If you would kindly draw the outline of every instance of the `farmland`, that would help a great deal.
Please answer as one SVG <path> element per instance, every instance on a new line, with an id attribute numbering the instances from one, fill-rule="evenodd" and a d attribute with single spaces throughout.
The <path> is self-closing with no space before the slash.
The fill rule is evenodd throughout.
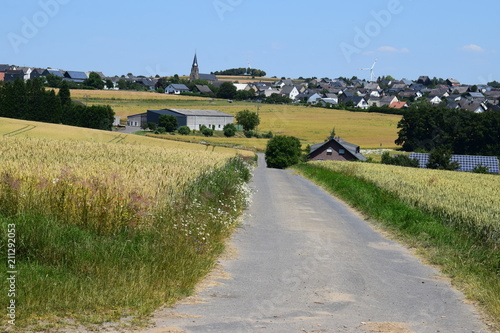
<path id="1" fill-rule="evenodd" d="M 216 149 L 216 151 L 234 155 L 238 154 L 248 157 L 253 156 L 253 153 L 245 150 L 238 150 L 218 147 L 216 148 L 180 142 L 156 139 L 143 136 L 106 131 L 54 124 L 20 120 L 0 117 L 0 135 L 8 137 L 15 137 L 44 138 L 50 139 L 92 142 L 103 143 L 112 143 L 120 145 L 136 145 L 166 148 L 176 148 L 191 151 L 199 151 Z"/>
<path id="2" fill-rule="evenodd" d="M 43 133 L 29 128 L 20 127 L 18 136 L 0 138 L 0 223 L 3 229 L 14 228 L 16 237 L 16 270 L 21 272 L 16 281 L 19 318 L 15 325 L 35 330 L 55 328 L 59 325 L 82 324 L 87 326 L 130 316 L 136 324 L 155 309 L 164 304 L 171 304 L 190 293 L 199 279 L 209 271 L 223 248 L 224 240 L 230 233 L 247 202 L 248 194 L 244 184 L 249 178 L 248 165 L 230 149 L 208 149 L 204 146 L 175 143 L 177 149 L 161 140 L 132 136 L 152 145 L 105 142 L 117 134 L 89 131 L 87 140 L 42 139 Z M 2 260 L 6 260 L 6 232 L 1 239 Z M 0 299 L 3 304 L 8 304 L 7 293 L 2 293 Z M 1 282 L 3 290 L 8 290 L 6 279 Z M 31 137 L 20 137 L 25 133 L 38 134 Z M 8 126 L 2 121 L 2 131 Z M 195 149 L 182 149 L 188 145 Z M 71 323 L 64 320 L 71 316 Z"/>
<path id="3" fill-rule="evenodd" d="M 109 104 L 123 121 L 127 116 L 144 112 L 148 109 L 179 108 L 192 109 L 214 109 L 234 115 L 238 112 L 247 109 L 258 113 L 262 121 L 257 129 L 262 132 L 274 131 L 272 133 L 296 136 L 304 145 L 322 142 L 331 131 L 334 126 L 337 134 L 343 137 L 346 141 L 355 143 L 363 148 L 396 148 L 394 141 L 397 137 L 397 124 L 402 116 L 384 114 L 360 112 L 351 112 L 340 110 L 290 105 L 276 105 L 242 102 L 229 103 L 225 100 L 202 98 L 187 96 L 177 96 L 144 92 L 72 90 L 71 94 L 72 98 L 91 105 L 98 104 Z"/>
<path id="4" fill-rule="evenodd" d="M 346 172 L 356 177 L 372 182 L 379 187 L 393 193 L 407 203 L 418 207 L 426 211 L 432 211 L 442 216 L 462 229 L 470 231 L 477 236 L 484 237 L 484 240 L 498 246 L 500 231 L 500 198 L 499 194 L 500 184 L 500 177 L 493 175 L 486 175 L 426 169 L 406 168 L 386 165 L 333 162 L 312 162 L 313 165 L 319 165 L 338 172 Z"/>

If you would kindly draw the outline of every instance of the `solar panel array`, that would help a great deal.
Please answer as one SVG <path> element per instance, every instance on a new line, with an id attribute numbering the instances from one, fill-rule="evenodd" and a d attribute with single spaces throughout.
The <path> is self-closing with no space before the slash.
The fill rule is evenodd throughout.
<path id="1" fill-rule="evenodd" d="M 464 171 L 471 172 L 477 166 L 483 166 L 488 167 L 488 172 L 493 173 L 500 173 L 499 162 L 498 158 L 493 156 L 484 156 L 462 155 L 453 155 L 450 159 L 452 161 L 457 161 L 459 164 L 459 169 L 456 171 Z M 425 168 L 429 160 L 429 154 L 423 153 L 410 153 L 409 158 L 419 160 L 419 168 Z"/>

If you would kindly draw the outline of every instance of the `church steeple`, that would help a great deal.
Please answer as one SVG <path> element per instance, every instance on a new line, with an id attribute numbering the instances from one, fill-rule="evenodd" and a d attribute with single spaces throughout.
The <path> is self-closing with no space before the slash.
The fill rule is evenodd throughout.
<path id="1" fill-rule="evenodd" d="M 190 75 L 190 81 L 192 82 L 199 79 L 199 70 L 197 58 L 197 54 L 195 53 L 193 62 Z"/>
<path id="2" fill-rule="evenodd" d="M 194 60 L 193 61 L 193 65 L 191 66 L 195 67 L 198 67 L 197 55 L 195 52 Z"/>

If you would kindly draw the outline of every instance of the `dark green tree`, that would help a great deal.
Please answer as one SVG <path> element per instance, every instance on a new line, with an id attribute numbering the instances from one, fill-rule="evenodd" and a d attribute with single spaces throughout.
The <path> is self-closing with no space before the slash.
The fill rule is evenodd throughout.
<path id="1" fill-rule="evenodd" d="M 251 99 L 255 97 L 255 90 L 251 89 L 249 90 L 241 90 L 236 92 L 235 97 L 236 100 L 247 100 Z"/>
<path id="2" fill-rule="evenodd" d="M 457 170 L 459 167 L 459 163 L 456 161 L 451 161 L 452 154 L 451 150 L 450 150 L 443 146 L 435 149 L 429 154 L 429 160 L 426 167 L 430 169 L 449 170 Z"/>
<path id="3" fill-rule="evenodd" d="M 108 89 L 114 89 L 114 84 L 110 79 L 106 79 L 105 83 L 105 87 Z"/>
<path id="4" fill-rule="evenodd" d="M 281 96 L 276 93 L 272 93 L 270 96 L 265 98 L 264 101 L 265 103 L 272 104 L 288 104 L 292 102 L 293 101 L 289 98 L 285 96 Z"/>
<path id="5" fill-rule="evenodd" d="M 236 95 L 237 90 L 233 83 L 231 82 L 225 82 L 223 83 L 222 83 L 217 94 L 218 99 L 219 98 L 230 99 L 234 99 Z"/>
<path id="6" fill-rule="evenodd" d="M 179 127 L 178 129 L 178 133 L 182 135 L 189 135 L 191 133 L 191 129 L 187 126 L 184 125 L 184 126 Z"/>
<path id="7" fill-rule="evenodd" d="M 61 87 L 62 83 L 65 82 L 62 77 L 54 75 L 49 73 L 45 77 L 47 84 L 48 87 L 58 88 Z"/>
<path id="8" fill-rule="evenodd" d="M 177 124 L 177 119 L 175 116 L 171 115 L 160 115 L 158 125 L 158 127 L 162 127 L 165 128 L 166 132 L 173 132 L 176 130 L 178 123 Z"/>
<path id="9" fill-rule="evenodd" d="M 245 131 L 250 131 L 257 127 L 260 123 L 260 118 L 257 113 L 249 111 L 250 110 L 244 110 L 237 113 L 235 118 L 238 124 L 242 126 Z"/>
<path id="10" fill-rule="evenodd" d="M 228 123 L 230 124 L 226 124 L 223 129 L 223 132 L 226 137 L 231 137 L 235 136 L 235 135 L 237 131 L 236 126 L 232 123 Z"/>
<path id="11" fill-rule="evenodd" d="M 206 127 L 204 127 L 201 131 L 204 136 L 208 137 L 213 136 L 214 130 L 210 128 Z"/>
<path id="12" fill-rule="evenodd" d="M 401 166 L 410 167 L 419 167 L 419 163 L 418 160 L 412 159 L 408 156 L 404 155 L 397 155 L 391 156 L 388 152 L 384 152 L 382 155 L 381 163 L 384 164 Z"/>
<path id="13" fill-rule="evenodd" d="M 95 73 L 96 72 L 91 72 L 88 79 L 84 80 L 84 86 L 89 87 L 90 87 L 101 90 L 104 88 L 105 84 L 99 74 Z"/>
<path id="14" fill-rule="evenodd" d="M 291 136 L 284 136 L 280 135 L 272 138 L 268 142 L 265 153 L 265 157 L 268 168 L 276 168 L 283 169 L 298 163 L 300 159 L 302 151 L 301 150 L 301 144 L 299 140 L 295 137 Z"/>

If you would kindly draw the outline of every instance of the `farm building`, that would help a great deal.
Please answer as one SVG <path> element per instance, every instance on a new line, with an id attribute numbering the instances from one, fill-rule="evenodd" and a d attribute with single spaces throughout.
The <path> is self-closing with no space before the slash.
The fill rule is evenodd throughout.
<path id="1" fill-rule="evenodd" d="M 357 160 L 366 161 L 366 159 L 360 152 L 360 147 L 356 145 L 349 143 L 345 141 L 339 137 L 331 137 L 328 141 L 318 144 L 311 146 L 310 151 L 308 155 L 308 160 L 316 161 L 321 160 L 351 161 L 352 160 L 356 161 Z"/>
<path id="2" fill-rule="evenodd" d="M 142 113 L 140 114 L 132 115 L 127 117 L 127 126 L 142 127 L 142 125 L 146 124 L 147 122 L 147 113 Z"/>
<path id="3" fill-rule="evenodd" d="M 211 128 L 215 128 L 215 130 L 222 130 L 225 124 L 234 123 L 234 116 L 215 110 L 202 110 L 180 109 L 165 109 L 161 110 L 147 110 L 147 122 L 151 122 L 158 123 L 160 115 L 171 115 L 176 117 L 177 119 L 178 126 L 187 126 L 192 130 L 199 130 L 202 125 Z"/>

